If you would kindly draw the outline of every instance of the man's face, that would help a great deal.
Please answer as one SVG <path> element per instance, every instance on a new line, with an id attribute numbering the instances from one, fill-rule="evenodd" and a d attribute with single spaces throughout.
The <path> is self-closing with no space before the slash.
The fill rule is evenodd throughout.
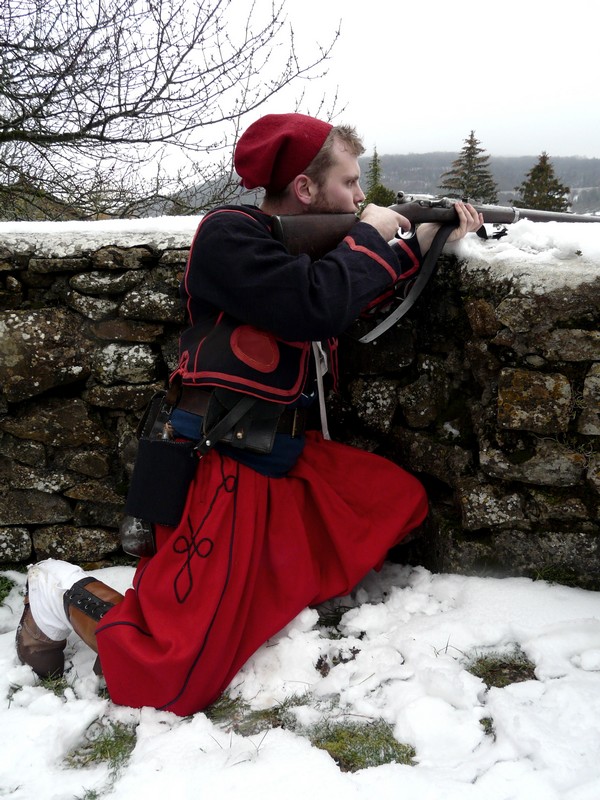
<path id="1" fill-rule="evenodd" d="M 354 213 L 365 197 L 360 186 L 360 169 L 357 157 L 352 154 L 337 138 L 334 142 L 333 151 L 335 162 L 327 173 L 323 184 L 318 190 L 314 200 L 309 209 L 311 213 Z"/>

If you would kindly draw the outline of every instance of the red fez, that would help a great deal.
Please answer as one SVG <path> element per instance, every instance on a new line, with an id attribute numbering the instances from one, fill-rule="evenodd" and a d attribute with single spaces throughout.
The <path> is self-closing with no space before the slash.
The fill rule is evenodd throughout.
<path id="1" fill-rule="evenodd" d="M 269 114 L 254 122 L 241 136 L 235 149 L 234 164 L 243 186 L 247 189 L 263 187 L 275 192 L 282 190 L 298 175 L 303 172 L 320 150 L 333 126 L 327 123 L 306 115 L 295 113 L 286 114 Z"/>

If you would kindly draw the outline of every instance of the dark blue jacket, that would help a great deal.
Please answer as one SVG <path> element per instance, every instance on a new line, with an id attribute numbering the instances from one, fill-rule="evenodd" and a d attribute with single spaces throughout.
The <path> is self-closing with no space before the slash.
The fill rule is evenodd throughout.
<path id="1" fill-rule="evenodd" d="M 314 263 L 307 255 L 292 255 L 271 234 L 271 217 L 252 205 L 218 207 L 202 219 L 194 239 L 180 290 L 190 324 L 180 339 L 180 361 L 177 370 L 184 384 L 204 387 L 221 386 L 281 403 L 292 403 L 299 397 L 306 381 L 311 341 L 328 342 L 331 368 L 335 378 L 337 337 L 367 308 L 379 298 L 391 292 L 398 281 L 419 269 L 421 256 L 416 237 L 406 241 L 400 240 L 391 248 L 371 225 L 357 221 L 341 244 Z"/>

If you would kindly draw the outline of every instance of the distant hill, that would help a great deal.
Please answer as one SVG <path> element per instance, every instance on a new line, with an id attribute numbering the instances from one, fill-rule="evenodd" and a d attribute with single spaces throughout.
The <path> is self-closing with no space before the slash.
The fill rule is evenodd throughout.
<path id="1" fill-rule="evenodd" d="M 440 194 L 439 183 L 442 174 L 450 169 L 453 162 L 459 157 L 459 152 L 432 152 L 423 154 L 379 155 L 382 172 L 382 183 L 390 189 L 412 193 Z M 573 157 L 553 157 L 549 154 L 557 179 L 571 188 L 572 210 L 578 213 L 600 211 L 600 159 Z M 498 204 L 508 204 L 519 195 L 514 189 L 525 179 L 527 173 L 538 161 L 540 155 L 511 157 L 490 156 L 490 168 L 498 187 Z M 360 160 L 363 176 L 368 169 L 371 156 L 363 156 Z"/>

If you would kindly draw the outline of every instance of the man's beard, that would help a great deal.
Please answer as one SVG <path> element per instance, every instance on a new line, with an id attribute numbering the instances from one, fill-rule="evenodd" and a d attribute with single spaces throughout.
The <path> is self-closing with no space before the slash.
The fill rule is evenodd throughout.
<path id="1" fill-rule="evenodd" d="M 315 197 L 314 203 L 310 206 L 309 213 L 353 213 L 358 209 L 354 208 L 349 212 L 347 208 L 341 208 L 337 205 L 326 198 L 325 193 L 322 188 L 319 188 Z"/>

